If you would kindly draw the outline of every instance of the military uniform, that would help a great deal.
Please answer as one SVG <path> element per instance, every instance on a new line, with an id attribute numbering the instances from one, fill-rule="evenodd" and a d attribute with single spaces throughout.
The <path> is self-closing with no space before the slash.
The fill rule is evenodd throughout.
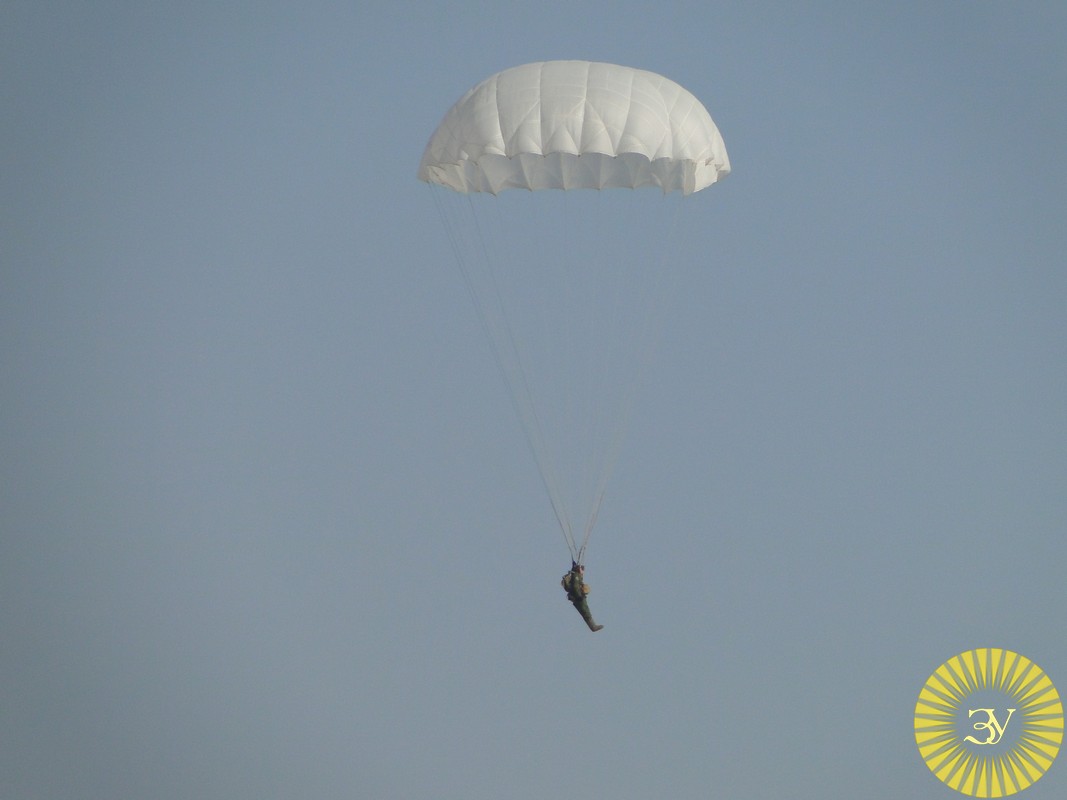
<path id="1" fill-rule="evenodd" d="M 574 605 L 585 621 L 591 631 L 599 631 L 604 627 L 595 623 L 588 605 L 587 596 L 590 590 L 588 585 L 584 584 L 583 575 L 584 567 L 572 562 L 572 569 L 562 577 L 561 584 L 566 592 L 568 600 Z"/>

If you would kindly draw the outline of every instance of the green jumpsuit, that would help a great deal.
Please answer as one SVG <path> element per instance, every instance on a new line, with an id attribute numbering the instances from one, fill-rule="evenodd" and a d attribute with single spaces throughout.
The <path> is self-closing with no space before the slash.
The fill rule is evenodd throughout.
<path id="1" fill-rule="evenodd" d="M 584 567 L 572 563 L 572 569 L 563 576 L 561 583 L 566 592 L 568 600 L 574 605 L 585 621 L 591 631 L 595 632 L 600 630 L 604 627 L 593 620 L 586 597 L 589 592 L 589 587 L 584 583 L 583 576 Z"/>

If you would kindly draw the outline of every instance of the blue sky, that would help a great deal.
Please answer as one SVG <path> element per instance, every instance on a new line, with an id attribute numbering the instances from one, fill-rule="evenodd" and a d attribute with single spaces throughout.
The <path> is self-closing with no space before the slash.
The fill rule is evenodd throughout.
<path id="1" fill-rule="evenodd" d="M 918 691 L 936 666 L 963 650 L 996 645 L 1030 656 L 1067 692 L 1067 647 L 1063 634 L 1067 459 L 1067 228 L 1066 8 L 1060 3 L 685 3 L 485 4 L 76 3 L 13 3 L 0 27 L 0 89 L 3 99 L 0 237 L 0 793 L 7 797 L 533 799 L 564 791 L 590 798 L 952 797 L 917 757 L 911 721 Z M 453 258 L 430 190 L 414 178 L 423 146 L 447 108 L 471 85 L 508 66 L 556 57 L 604 60 L 664 73 L 702 99 L 724 134 L 734 173 L 701 195 L 676 256 L 679 282 L 637 403 L 587 561 L 601 633 L 591 636 L 557 587 L 569 558 Z M 1065 765 L 1057 763 L 1026 797 L 1063 797 Z"/>

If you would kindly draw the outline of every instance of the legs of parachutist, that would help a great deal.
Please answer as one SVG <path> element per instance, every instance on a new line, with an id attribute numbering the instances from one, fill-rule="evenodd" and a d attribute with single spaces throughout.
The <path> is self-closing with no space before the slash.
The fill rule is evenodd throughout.
<path id="1" fill-rule="evenodd" d="M 591 631 L 595 632 L 601 630 L 603 626 L 596 623 L 593 618 L 587 602 L 584 597 L 578 602 L 574 603 L 575 606 Z"/>

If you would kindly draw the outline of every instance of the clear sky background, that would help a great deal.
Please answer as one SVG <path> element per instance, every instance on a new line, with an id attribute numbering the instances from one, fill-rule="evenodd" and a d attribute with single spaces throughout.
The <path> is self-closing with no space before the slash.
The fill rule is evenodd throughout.
<path id="1" fill-rule="evenodd" d="M 1029 3 L 54 3 L 6 2 L 0 30 L 0 788 L 3 798 L 348 798 L 420 800 L 711 798 L 954 797 L 919 760 L 911 730 L 915 698 L 930 673 L 949 657 L 976 647 L 999 646 L 1030 656 L 1067 693 L 1067 313 L 1067 4 Z M 672 301 L 589 554 L 594 613 L 608 627 L 591 636 L 558 589 L 569 558 L 450 251 L 430 190 L 414 178 L 423 146 L 448 107 L 471 85 L 508 66 L 555 57 L 613 61 L 666 74 L 701 98 L 724 133 L 734 173 L 695 199 L 701 219 L 677 252 L 683 290 Z M 1063 798 L 1067 779 L 1064 755 L 1025 797 Z"/>

